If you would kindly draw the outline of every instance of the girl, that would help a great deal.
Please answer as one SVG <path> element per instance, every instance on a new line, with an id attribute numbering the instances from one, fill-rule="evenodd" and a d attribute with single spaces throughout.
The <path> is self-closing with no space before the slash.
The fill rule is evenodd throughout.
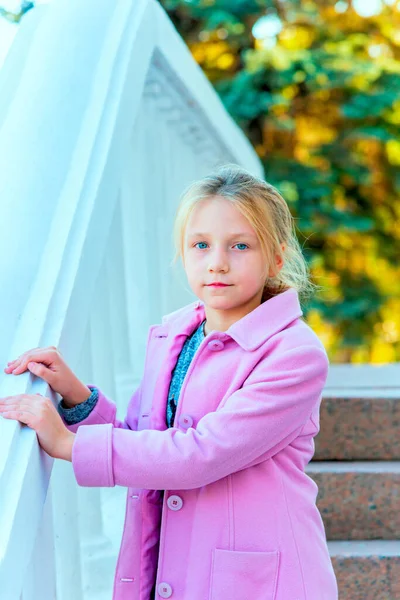
<path id="1" fill-rule="evenodd" d="M 8 397 L 0 403 L 3 417 L 17 419 L 36 430 L 40 445 L 53 457 L 71 460 L 77 483 L 82 486 L 124 486 L 128 488 L 125 523 L 114 583 L 113 600 L 148 600 L 166 598 L 181 600 L 337 600 L 338 592 L 320 513 L 316 506 L 317 484 L 303 472 L 314 453 L 314 436 L 319 432 L 319 407 L 328 369 L 328 359 L 322 343 L 302 318 L 299 296 L 309 294 L 312 288 L 287 204 L 275 188 L 236 165 L 226 165 L 186 189 L 177 212 L 174 231 L 177 254 L 182 260 L 190 286 L 198 300 L 168 315 L 149 329 L 143 378 L 138 389 L 132 394 L 125 421 L 116 420 L 116 406 L 96 385 L 85 385 L 70 371 L 55 347 L 29 350 L 4 369 L 17 375 L 29 369 L 63 396 L 58 413 L 50 401 L 37 394 Z"/>

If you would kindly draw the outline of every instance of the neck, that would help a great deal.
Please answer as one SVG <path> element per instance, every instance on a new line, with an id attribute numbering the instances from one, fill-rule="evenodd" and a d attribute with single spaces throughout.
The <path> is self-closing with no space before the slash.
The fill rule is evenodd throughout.
<path id="1" fill-rule="evenodd" d="M 232 325 L 246 315 L 251 312 L 261 304 L 261 299 L 262 293 L 258 293 L 257 295 L 244 304 L 230 309 L 221 310 L 215 309 L 205 305 L 205 309 L 206 321 L 203 326 L 205 335 L 207 335 L 212 331 L 216 331 L 225 332 Z"/>

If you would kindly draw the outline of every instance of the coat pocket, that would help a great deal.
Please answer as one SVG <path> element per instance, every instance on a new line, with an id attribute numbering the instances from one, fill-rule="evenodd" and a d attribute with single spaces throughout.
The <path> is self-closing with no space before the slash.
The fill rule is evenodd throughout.
<path id="1" fill-rule="evenodd" d="M 209 600 L 275 600 L 280 551 L 259 552 L 247 551 L 235 551 L 219 549 L 213 549 Z"/>

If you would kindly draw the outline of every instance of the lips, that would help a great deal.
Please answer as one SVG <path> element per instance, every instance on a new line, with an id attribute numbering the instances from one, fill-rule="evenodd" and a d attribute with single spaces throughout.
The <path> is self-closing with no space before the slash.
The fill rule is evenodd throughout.
<path id="1" fill-rule="evenodd" d="M 228 287 L 229 285 L 230 284 L 216 283 L 212 283 L 207 285 L 210 287 Z"/>

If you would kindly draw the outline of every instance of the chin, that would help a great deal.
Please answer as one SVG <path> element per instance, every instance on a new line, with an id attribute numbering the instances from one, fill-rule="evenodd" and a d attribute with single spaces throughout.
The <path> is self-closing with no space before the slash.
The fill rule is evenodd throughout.
<path id="1" fill-rule="evenodd" d="M 238 306 L 238 303 L 234 301 L 221 297 L 214 297 L 205 302 L 210 308 L 222 310 L 227 310 L 235 308 Z"/>

